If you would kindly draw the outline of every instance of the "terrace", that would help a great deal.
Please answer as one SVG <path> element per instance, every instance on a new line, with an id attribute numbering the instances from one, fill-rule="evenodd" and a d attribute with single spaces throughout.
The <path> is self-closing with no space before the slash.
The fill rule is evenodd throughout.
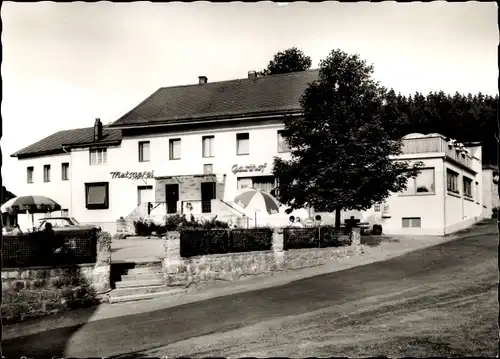
<path id="1" fill-rule="evenodd" d="M 472 156 L 463 152 L 457 147 L 452 145 L 442 136 L 436 134 L 435 136 L 430 135 L 430 136 L 414 138 L 405 138 L 402 140 L 403 144 L 403 154 L 416 154 L 431 153 L 442 154 L 451 160 L 472 170 Z"/>

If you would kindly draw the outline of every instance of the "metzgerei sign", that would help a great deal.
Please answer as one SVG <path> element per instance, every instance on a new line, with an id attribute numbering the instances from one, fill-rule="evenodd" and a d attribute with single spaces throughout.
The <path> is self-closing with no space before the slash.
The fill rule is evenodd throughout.
<path id="1" fill-rule="evenodd" d="M 128 172 L 130 171 L 122 172 L 118 171 L 110 172 L 112 179 L 122 178 L 125 179 L 150 179 L 154 178 L 154 171 L 152 170 L 153 171 L 133 172 Z"/>

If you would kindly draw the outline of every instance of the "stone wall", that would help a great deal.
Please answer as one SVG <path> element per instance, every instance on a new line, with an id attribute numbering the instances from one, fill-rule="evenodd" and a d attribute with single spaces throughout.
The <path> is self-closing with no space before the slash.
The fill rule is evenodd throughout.
<path id="1" fill-rule="evenodd" d="M 2 302 L 1 307 L 2 317 L 8 322 L 18 321 L 25 318 L 42 316 L 48 314 L 78 307 L 93 305 L 107 300 L 107 294 L 110 290 L 111 254 L 111 236 L 104 231 L 99 237 L 97 243 L 97 256 L 96 263 L 48 267 L 2 268 Z"/>
<path id="2" fill-rule="evenodd" d="M 312 267 L 322 265 L 340 258 L 357 255 L 362 252 L 359 229 L 355 229 L 353 236 L 353 242 L 351 246 L 341 247 L 283 250 L 283 229 L 276 229 L 273 235 L 273 249 L 268 251 L 222 254 L 184 258 L 180 258 L 180 234 L 176 232 L 168 232 L 166 238 L 166 256 L 164 260 L 164 273 L 167 285 L 173 287 L 177 286 L 188 287 L 192 285 L 221 281 L 235 281 L 253 276 L 268 275 L 277 272 Z"/>

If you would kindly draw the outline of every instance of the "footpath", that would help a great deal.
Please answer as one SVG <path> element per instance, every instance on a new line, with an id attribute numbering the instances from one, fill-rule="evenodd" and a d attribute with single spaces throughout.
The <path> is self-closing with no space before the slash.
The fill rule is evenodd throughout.
<path id="1" fill-rule="evenodd" d="M 391 239 L 387 237 L 362 237 L 364 254 L 342 258 L 321 266 L 277 273 L 272 275 L 254 277 L 236 282 L 225 282 L 190 288 L 184 293 L 167 297 L 113 305 L 105 303 L 93 308 L 75 310 L 26 322 L 9 325 L 2 328 L 2 336 L 4 340 L 35 334 L 43 331 L 80 325 L 89 322 L 159 310 L 218 297 L 284 285 L 293 281 L 347 269 L 393 258 L 417 250 L 433 246 L 463 237 L 467 237 L 469 231 L 443 237 L 435 236 L 400 236 L 396 239 Z M 490 224 L 481 226 L 473 227 L 474 233 L 491 231 Z"/>

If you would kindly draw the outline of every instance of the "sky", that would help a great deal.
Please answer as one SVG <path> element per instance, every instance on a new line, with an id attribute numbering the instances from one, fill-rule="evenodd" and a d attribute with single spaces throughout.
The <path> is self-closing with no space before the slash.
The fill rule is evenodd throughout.
<path id="1" fill-rule="evenodd" d="M 475 2 L 451 3 L 445 1 L 404 3 L 388 2 L 377 3 L 301 2 L 279 4 L 270 2 L 246 3 L 237 2 L 225 3 L 159 3 L 143 2 L 121 3 L 102 2 L 92 3 L 77 2 L 65 3 L 48 2 L 26 3 L 4 1 L 1 6 L 3 59 L 1 67 L 3 94 L 1 107 L 3 135 L 1 139 L 3 184 L 15 193 L 23 188 L 13 180 L 12 171 L 20 170 L 12 153 L 60 130 L 92 126 L 98 116 L 105 124 L 115 121 L 160 87 L 198 83 L 198 76 L 207 76 L 209 82 L 245 78 L 250 70 L 263 70 L 276 52 L 295 46 L 311 57 L 314 67 L 334 49 L 339 48 L 348 53 L 356 53 L 375 66 L 374 77 L 384 85 L 404 94 L 434 91 L 498 94 L 498 25 L 496 4 Z"/>

